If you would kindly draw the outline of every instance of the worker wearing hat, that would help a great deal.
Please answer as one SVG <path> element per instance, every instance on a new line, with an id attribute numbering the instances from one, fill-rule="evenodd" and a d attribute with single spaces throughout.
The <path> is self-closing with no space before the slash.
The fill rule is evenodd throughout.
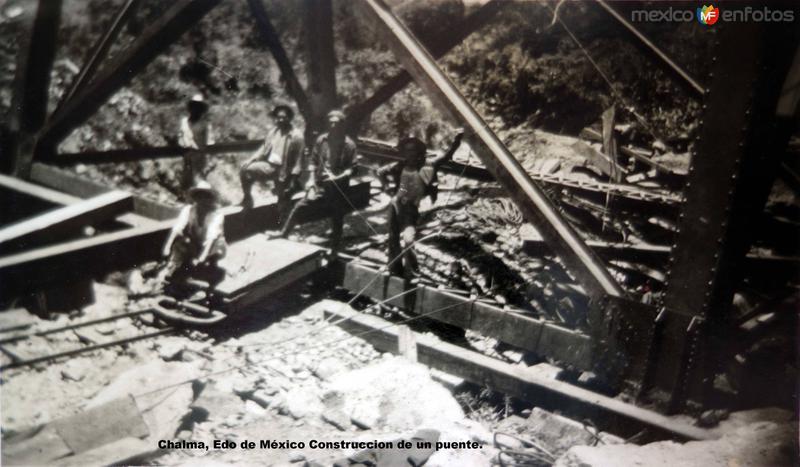
<path id="1" fill-rule="evenodd" d="M 245 162 L 240 170 L 240 179 L 244 195 L 241 205 L 246 208 L 252 207 L 254 202 L 251 191 L 254 184 L 258 182 L 262 183 L 273 181 L 273 194 L 277 195 L 280 215 L 284 217 L 290 206 L 291 196 L 298 191 L 299 178 L 303 170 L 304 160 L 304 141 L 302 133 L 292 125 L 294 114 L 292 108 L 286 105 L 276 105 L 271 113 L 276 125 L 268 134 L 263 143 L 249 160 Z"/>
<path id="2" fill-rule="evenodd" d="M 294 226 L 295 215 L 299 208 L 321 197 L 324 201 L 328 212 L 332 230 L 330 244 L 333 251 L 338 251 L 343 231 L 343 221 L 350 205 L 345 196 L 354 168 L 356 152 L 356 143 L 346 134 L 344 124 L 345 114 L 339 109 L 330 111 L 327 115 L 328 131 L 317 138 L 311 152 L 309 164 L 309 178 L 306 184 L 307 196 L 297 203 L 285 223 L 281 231 L 281 236 L 286 237 Z"/>
<path id="3" fill-rule="evenodd" d="M 179 142 L 180 146 L 186 149 L 183 157 L 184 163 L 182 182 L 183 189 L 187 189 L 201 180 L 207 175 L 207 156 L 205 150 L 206 146 L 213 144 L 213 140 L 207 115 L 209 107 L 202 94 L 198 93 L 192 96 L 187 105 L 187 114 L 182 118 L 180 123 Z"/>
<path id="4" fill-rule="evenodd" d="M 376 173 L 384 186 L 388 187 L 393 178 L 394 189 L 389 191 L 392 195 L 388 221 L 389 227 L 388 254 L 391 273 L 405 277 L 407 281 L 413 279 L 417 272 L 417 260 L 412 245 L 416 238 L 420 203 L 427 196 L 435 203 L 438 194 L 437 173 L 440 165 L 451 158 L 459 146 L 464 132 L 459 132 L 448 150 L 442 155 L 428 162 L 426 159 L 427 145 L 419 139 L 414 137 L 403 138 L 398 142 L 397 149 L 402 161 L 380 168 Z"/>
<path id="5" fill-rule="evenodd" d="M 218 194 L 206 180 L 199 180 L 189 189 L 188 193 L 192 204 L 183 207 L 162 249 L 162 256 L 167 258 L 167 263 L 160 276 L 161 281 L 168 279 L 172 282 L 194 277 L 197 272 L 205 273 L 219 269 L 218 262 L 225 256 L 227 247 L 224 235 L 224 216 L 219 206 Z"/>

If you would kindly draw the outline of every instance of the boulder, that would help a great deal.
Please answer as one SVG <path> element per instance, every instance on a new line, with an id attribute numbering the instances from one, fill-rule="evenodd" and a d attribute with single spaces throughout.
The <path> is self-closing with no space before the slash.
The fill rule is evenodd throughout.
<path id="1" fill-rule="evenodd" d="M 198 411 L 201 419 L 208 419 L 223 420 L 231 414 L 235 414 L 242 410 L 243 406 L 243 401 L 239 396 L 228 388 L 221 385 L 215 381 L 213 381 L 205 385 L 196 399 L 191 405 L 192 410 Z"/>
<path id="2" fill-rule="evenodd" d="M 191 383 L 179 384 L 200 376 L 199 365 L 194 363 L 174 362 L 164 362 L 160 360 L 132 368 L 121 374 L 110 384 L 103 389 L 88 402 L 86 408 L 92 408 L 107 402 L 133 394 L 137 405 L 148 427 L 151 440 L 170 439 L 176 434 L 184 419 L 190 412 L 190 406 L 194 396 Z"/>
<path id="3" fill-rule="evenodd" d="M 396 430 L 412 429 L 445 422 L 452 422 L 464 419 L 464 414 L 460 406 L 449 392 L 439 384 L 433 381 L 427 368 L 398 357 L 384 359 L 370 366 L 340 374 L 334 376 L 326 387 L 327 391 L 323 397 L 325 407 L 331 409 L 340 409 L 359 426 L 378 427 Z"/>
<path id="4" fill-rule="evenodd" d="M 342 373 L 347 371 L 347 368 L 344 363 L 340 360 L 332 357 L 328 357 L 320 361 L 317 365 L 313 367 L 313 374 L 324 381 L 328 381 L 337 374 Z"/>

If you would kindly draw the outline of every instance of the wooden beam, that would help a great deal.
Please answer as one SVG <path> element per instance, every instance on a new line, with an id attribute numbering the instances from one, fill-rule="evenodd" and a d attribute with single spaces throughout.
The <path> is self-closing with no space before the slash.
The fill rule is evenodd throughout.
<path id="1" fill-rule="evenodd" d="M 462 43 L 466 38 L 489 22 L 507 3 L 506 1 L 490 0 L 457 24 L 443 29 L 442 33 L 423 43 L 432 56 L 437 59 L 441 58 L 458 45 Z M 359 126 L 365 120 L 379 107 L 386 102 L 412 82 L 411 76 L 406 71 L 402 71 L 390 78 L 386 82 L 373 92 L 371 96 L 348 109 L 346 123 L 348 130 L 355 135 Z"/>
<path id="2" fill-rule="evenodd" d="M 416 334 L 418 362 L 500 392 L 534 403 L 540 407 L 583 418 L 591 418 L 600 429 L 622 436 L 631 436 L 646 428 L 653 439 L 675 438 L 683 440 L 695 440 L 714 439 L 715 435 L 708 430 L 698 428 L 680 420 L 673 419 L 652 411 L 560 381 L 544 377 L 526 367 L 509 364 L 424 334 Z M 378 317 L 358 313 L 347 307 L 343 306 L 338 309 L 326 310 L 326 315 L 338 319 L 338 325 L 348 332 L 369 342 L 379 350 L 398 353 L 399 333 L 396 326 Z"/>
<path id="3" fill-rule="evenodd" d="M 261 34 L 262 39 L 264 40 L 281 72 L 282 77 L 286 84 L 288 93 L 293 98 L 297 105 L 300 112 L 307 122 L 313 117 L 309 101 L 295 73 L 287 53 L 283 46 L 279 35 L 269 19 L 269 16 L 263 4 L 263 0 L 248 0 L 251 11 L 256 20 L 256 24 Z"/>
<path id="4" fill-rule="evenodd" d="M 338 101 L 335 72 L 337 63 L 334 45 L 332 0 L 304 0 L 303 4 L 304 8 L 305 37 L 307 54 L 308 80 L 308 93 L 311 105 L 313 118 L 305 123 L 314 131 L 321 132 L 325 131 L 325 116 L 327 112 L 338 105 Z"/>
<path id="5" fill-rule="evenodd" d="M 156 57 L 196 23 L 220 1 L 218 0 L 176 0 L 163 15 L 151 23 L 124 52 L 120 53 L 115 59 L 102 68 L 92 83 L 74 96 L 45 126 L 41 134 L 39 145 L 41 153 L 52 153 L 59 142 L 75 128 L 82 124 L 117 91 L 128 83 Z"/>
<path id="6" fill-rule="evenodd" d="M 38 290 L 54 285 L 60 286 L 87 278 L 99 278 L 111 272 L 129 269 L 145 262 L 159 260 L 162 246 L 174 221 L 170 219 L 144 226 L 53 245 L 0 258 L 0 296 L 12 297 Z M 278 228 L 278 208 L 276 204 L 267 204 L 247 210 L 237 207 L 225 208 L 225 233 L 228 241 L 233 242 L 265 230 Z M 327 216 L 328 208 L 323 198 L 308 205 L 298 213 L 298 222 L 307 222 L 323 219 Z M 347 195 L 357 209 L 365 208 L 369 201 L 369 181 L 349 186 Z"/>
<path id="7" fill-rule="evenodd" d="M 646 165 L 652 169 L 654 169 L 660 174 L 666 176 L 678 178 L 682 181 L 686 177 L 675 172 L 671 169 L 651 159 L 649 155 L 643 150 L 639 148 L 631 148 L 622 146 L 617 148 L 620 153 Z M 580 136 L 594 141 L 603 142 L 603 135 L 591 127 L 587 127 L 580 131 Z"/>
<path id="8" fill-rule="evenodd" d="M 18 193 L 22 195 L 40 200 L 51 205 L 66 205 L 75 203 L 81 200 L 79 197 L 67 194 L 33 183 L 25 181 L 21 179 L 0 174 L 0 189 L 7 192 Z"/>
<path id="9" fill-rule="evenodd" d="M 31 170 L 31 180 L 51 188 L 68 193 L 79 198 L 88 198 L 112 191 L 112 189 L 98 182 L 90 180 L 68 171 L 42 163 L 34 163 Z M 173 219 L 178 213 L 180 208 L 138 196 L 133 197 L 134 212 L 143 217 L 158 220 Z"/>
<path id="10" fill-rule="evenodd" d="M 77 235 L 82 227 L 106 221 L 133 208 L 133 198 L 131 194 L 120 191 L 114 191 L 62 207 L 0 229 L 0 256 L 40 246 Z"/>
<path id="11" fill-rule="evenodd" d="M 591 347 L 588 335 L 524 314 L 520 311 L 510 311 L 453 293 L 422 285 L 413 293 L 391 300 L 386 303 L 434 320 L 471 330 L 532 352 L 543 357 L 553 358 L 562 364 L 581 370 L 590 370 L 592 361 Z M 363 295 L 381 302 L 406 290 L 403 279 L 356 262 L 346 264 L 343 287 L 354 292 L 360 291 Z"/>
<path id="12" fill-rule="evenodd" d="M 165 241 L 173 220 L 159 222 L 151 226 L 136 228 L 130 228 L 120 231 L 48 246 L 0 258 L 0 296 L 11 297 L 33 292 L 55 285 L 61 286 L 90 277 L 99 277 L 114 271 L 127 269 L 144 262 L 158 260 L 160 256 L 160 245 Z"/>
<path id="13" fill-rule="evenodd" d="M 126 162 L 136 162 L 144 160 L 150 160 L 182 157 L 185 153 L 193 149 L 176 146 L 160 146 L 158 147 L 147 147 L 127 149 L 115 149 L 104 151 L 87 151 L 79 153 L 65 153 L 55 155 L 47 160 L 48 163 L 58 165 L 119 163 Z M 219 154 L 249 152 L 256 150 L 263 142 L 263 140 L 245 140 L 219 143 L 206 146 L 203 151 L 207 154 Z"/>

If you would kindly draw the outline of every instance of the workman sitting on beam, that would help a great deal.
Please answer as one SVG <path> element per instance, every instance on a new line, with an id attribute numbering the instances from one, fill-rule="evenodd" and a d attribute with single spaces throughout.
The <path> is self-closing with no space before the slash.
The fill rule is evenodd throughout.
<path id="1" fill-rule="evenodd" d="M 356 144 L 345 132 L 344 122 L 345 116 L 341 110 L 333 110 L 327 114 L 329 131 L 318 137 L 311 152 L 309 164 L 309 177 L 306 187 L 306 196 L 297 203 L 288 217 L 280 232 L 279 236 L 285 238 L 292 230 L 298 210 L 311 202 L 321 198 L 331 225 L 331 233 L 330 246 L 333 253 L 337 252 L 340 246 L 343 230 L 343 224 L 345 215 L 352 206 L 346 195 L 355 164 Z"/>
<path id="2" fill-rule="evenodd" d="M 251 191 L 253 185 L 257 182 L 264 183 L 268 181 L 273 181 L 273 194 L 277 196 L 279 216 L 278 225 L 282 222 L 291 206 L 291 196 L 300 190 L 298 185 L 299 179 L 304 169 L 304 151 L 305 145 L 302 133 L 291 125 L 294 115 L 292 108 L 286 105 L 276 105 L 271 113 L 276 125 L 252 157 L 245 162 L 240 170 L 240 176 L 241 184 L 244 195 L 241 205 L 247 209 L 252 207 L 254 203 Z"/>
<path id="3" fill-rule="evenodd" d="M 409 282 L 417 276 L 418 265 L 412 244 L 416 241 L 420 202 L 427 196 L 435 203 L 438 193 L 437 175 L 440 166 L 451 158 L 460 145 L 464 132 L 459 132 L 447 151 L 442 155 L 429 161 L 426 160 L 427 146 L 423 141 L 414 137 L 403 138 L 398 142 L 397 149 L 403 160 L 380 168 L 376 173 L 384 187 L 389 187 L 389 177 L 394 180 L 394 188 L 389 210 L 389 226 L 388 253 L 389 269 L 392 274 L 402 276 Z"/>
<path id="4" fill-rule="evenodd" d="M 193 203 L 182 209 L 162 249 L 162 256 L 167 259 L 167 263 L 158 276 L 158 284 L 169 283 L 175 285 L 184 285 L 188 279 L 196 279 L 212 285 L 224 278 L 224 272 L 217 263 L 225 256 L 227 247 L 224 235 L 224 216 L 220 208 L 217 193 L 207 181 L 200 180 L 189 191 L 189 197 Z"/>

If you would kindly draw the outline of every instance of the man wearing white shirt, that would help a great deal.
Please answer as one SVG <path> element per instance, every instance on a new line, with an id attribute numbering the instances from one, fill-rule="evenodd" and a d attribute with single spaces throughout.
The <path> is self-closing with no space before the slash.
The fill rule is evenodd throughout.
<path id="1" fill-rule="evenodd" d="M 283 218 L 293 195 L 297 190 L 297 183 L 304 167 L 304 161 L 303 152 L 305 147 L 302 133 L 291 125 L 294 114 L 291 108 L 285 105 L 278 105 L 273 109 L 272 114 L 276 124 L 275 128 L 269 132 L 263 143 L 251 158 L 246 161 L 240 170 L 240 178 L 244 195 L 241 205 L 246 208 L 251 208 L 254 203 L 251 191 L 253 186 L 256 182 L 263 183 L 270 181 L 274 182 L 273 192 L 278 198 L 279 210 Z"/>
<path id="2" fill-rule="evenodd" d="M 207 120 L 208 106 L 202 94 L 194 95 L 188 103 L 188 114 L 181 119 L 179 134 L 179 143 L 181 147 L 186 148 L 183 158 L 184 164 L 182 178 L 182 186 L 185 191 L 199 182 L 207 175 L 207 165 L 205 148 L 213 143 L 210 126 Z"/>

